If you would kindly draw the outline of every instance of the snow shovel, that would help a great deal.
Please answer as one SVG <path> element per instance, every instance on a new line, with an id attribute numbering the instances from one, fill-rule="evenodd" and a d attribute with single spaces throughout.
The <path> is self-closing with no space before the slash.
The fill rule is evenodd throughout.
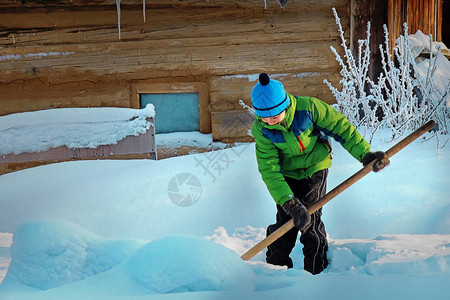
<path id="1" fill-rule="evenodd" d="M 317 202 L 309 207 L 308 208 L 309 213 L 312 214 L 323 206 L 332 199 L 373 170 L 373 164 L 377 161 L 374 160 L 343 182 L 334 188 Z M 254 246 L 241 256 L 242 259 L 247 261 L 287 232 L 294 227 L 293 218 L 271 234 Z M 382 160 L 387 160 L 426 132 L 434 128 L 436 123 L 433 121 L 429 121 L 413 132 L 395 145 L 385 152 L 387 157 Z"/>

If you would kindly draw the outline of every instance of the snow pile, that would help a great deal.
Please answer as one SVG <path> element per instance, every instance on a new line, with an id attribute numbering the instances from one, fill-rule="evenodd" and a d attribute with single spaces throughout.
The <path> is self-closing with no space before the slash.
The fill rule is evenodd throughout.
<path id="1" fill-rule="evenodd" d="M 11 251 L 12 260 L 5 281 L 12 280 L 33 288 L 44 290 L 54 288 L 87 278 L 94 275 L 108 270 L 120 263 L 142 246 L 143 242 L 136 240 L 105 240 L 94 234 L 76 225 L 58 220 L 48 220 L 44 221 L 32 221 L 21 224 L 15 231 Z"/>
<path id="2" fill-rule="evenodd" d="M 423 52 L 437 54 L 439 48 L 446 49 L 446 46 L 442 43 L 432 41 L 429 35 L 424 35 L 419 29 L 416 33 L 408 35 L 410 50 L 413 58 L 417 58 Z M 402 44 L 400 38 L 396 38 L 396 45 Z"/>
<path id="3" fill-rule="evenodd" d="M 442 95 L 444 95 L 448 86 L 450 82 L 450 61 L 440 52 L 438 52 L 434 63 L 439 66 L 434 72 L 434 78 L 436 87 L 438 92 Z M 430 63 L 430 59 L 425 59 L 420 62 L 416 64 L 416 69 L 420 75 L 421 78 L 426 79 L 429 68 Z M 450 94 L 447 94 L 447 108 L 450 108 Z"/>
<path id="4" fill-rule="evenodd" d="M 145 109 L 109 108 L 64 108 L 14 114 L 0 117 L 0 156 L 12 153 L 17 154 L 24 152 L 39 152 L 62 146 L 66 146 L 73 149 L 78 148 L 95 148 L 101 145 L 115 144 L 126 137 L 132 135 L 136 136 L 145 133 L 152 125 L 147 118 L 153 118 L 155 114 L 153 105 L 148 105 Z"/>
<path id="5" fill-rule="evenodd" d="M 436 91 L 441 95 L 445 95 L 445 94 L 450 83 L 450 61 L 438 49 L 448 49 L 445 45 L 441 43 L 432 41 L 431 37 L 424 34 L 419 30 L 414 34 L 408 35 L 409 42 L 411 53 L 416 62 L 415 68 L 424 82 L 429 81 L 430 74 L 428 70 L 432 70 L 434 81 Z M 447 108 L 450 108 L 450 94 L 447 94 Z M 429 55 L 419 56 L 422 54 L 427 54 L 432 53 L 433 57 L 430 61 Z"/>
<path id="6" fill-rule="evenodd" d="M 230 236 L 224 227 L 220 227 L 214 230 L 214 234 L 207 237 L 207 238 L 212 240 L 231 249 L 240 255 L 244 254 L 249 249 L 255 245 L 266 237 L 266 230 L 263 228 L 255 228 L 251 226 L 247 226 L 244 228 L 239 228 Z"/>
<path id="7" fill-rule="evenodd" d="M 301 265 L 289 270 L 283 267 L 269 265 L 259 260 L 246 263 L 234 252 L 219 244 L 233 247 L 238 242 L 252 241 L 255 228 L 250 227 L 240 228 L 231 235 L 234 241 L 230 241 L 229 236 L 224 228 L 218 228 L 213 236 L 208 239 L 192 236 L 169 236 L 146 243 L 141 240 L 113 240 L 103 239 L 73 224 L 51 219 L 23 223 L 14 234 L 13 255 L 11 266 L 7 276 L 0 286 L 0 298 L 6 299 L 107 299 L 114 297 L 129 299 L 140 297 L 144 299 L 176 299 L 190 297 L 194 299 L 277 299 L 274 295 L 286 297 L 292 293 L 302 291 L 305 298 L 337 299 L 379 299 L 382 287 L 387 299 L 398 299 L 410 294 L 409 299 L 422 299 L 424 290 L 418 285 L 428 281 L 428 296 L 434 299 L 442 299 L 446 292 L 445 282 L 450 278 L 450 235 L 398 235 L 386 234 L 373 239 L 330 239 L 329 259 L 331 264 L 320 276 L 312 276 L 301 270 Z M 340 287 L 350 292 L 356 298 L 340 297 L 323 290 L 324 285 L 338 292 Z M 300 247 L 295 247 L 292 256 L 301 258 Z M 399 281 L 409 283 L 406 287 L 397 285 Z M 158 294 L 173 294 L 173 298 L 168 298 Z M 356 279 L 362 286 L 352 286 Z M 83 272 L 84 276 L 75 276 Z"/>
<path id="8" fill-rule="evenodd" d="M 252 291 L 254 287 L 253 278 L 254 274 L 241 258 L 234 252 L 216 243 L 200 237 L 176 236 L 169 236 L 150 242 L 123 264 L 119 268 L 145 287 L 150 290 L 159 293 L 185 292 L 194 291 L 212 291 L 243 290 Z"/>
<path id="9" fill-rule="evenodd" d="M 74 224 L 55 220 L 41 220 L 22 223 L 15 232 L 12 248 L 12 261 L 7 275 L 2 285 L 3 290 L 19 289 L 26 290 L 34 289 L 41 290 L 50 290 L 49 295 L 70 289 L 73 295 L 72 283 L 77 282 L 76 289 L 79 296 L 87 290 L 99 295 L 111 292 L 111 288 L 104 290 L 104 278 L 113 281 L 118 278 L 123 282 L 132 282 L 132 286 L 137 287 L 146 294 L 161 293 L 180 293 L 190 291 L 224 291 L 229 290 L 254 291 L 254 274 L 248 265 L 234 252 L 216 243 L 200 237 L 176 236 L 165 237 L 148 243 L 141 240 L 112 240 L 104 239 Z M 94 276 L 102 272 L 102 276 Z M 70 286 L 59 289 L 60 286 Z"/>
<path id="10" fill-rule="evenodd" d="M 402 274 L 421 274 L 446 273 L 448 277 L 450 274 L 450 235 L 414 235 L 402 234 L 398 235 L 386 234 L 378 237 L 372 240 L 350 239 L 344 239 L 338 240 L 330 239 L 330 245 L 329 256 L 332 262 L 329 272 L 357 271 L 371 275 Z"/>
<path id="11" fill-rule="evenodd" d="M 329 245 L 328 256 L 330 264 L 325 273 L 343 273 L 347 272 L 371 275 L 404 274 L 445 274 L 450 275 L 450 234 L 440 235 L 383 234 L 373 239 L 337 239 L 329 238 Z M 265 230 L 261 228 L 254 228 L 248 226 L 244 228 L 238 228 L 230 236 L 223 227 L 216 229 L 214 234 L 208 238 L 233 250 L 241 255 L 265 237 Z M 259 261 L 264 261 L 265 257 L 260 253 L 250 263 L 255 263 Z M 296 247 L 291 257 L 302 256 L 300 247 Z M 298 260 L 294 260 L 294 268 L 302 269 L 303 265 Z M 264 266 L 275 269 L 284 268 L 266 265 Z"/>

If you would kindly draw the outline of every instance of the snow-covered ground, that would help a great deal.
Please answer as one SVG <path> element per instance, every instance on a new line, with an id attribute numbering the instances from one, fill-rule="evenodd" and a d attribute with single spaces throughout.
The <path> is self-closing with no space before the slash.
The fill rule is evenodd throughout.
<path id="1" fill-rule="evenodd" d="M 302 270 L 301 243 L 293 250 L 294 268 L 289 270 L 264 264 L 264 253 L 260 253 L 249 262 L 244 262 L 239 256 L 264 237 L 266 225 L 274 222 L 275 206 L 257 170 L 253 144 L 244 144 L 234 148 L 156 161 L 144 160 L 111 161 L 105 160 L 70 162 L 47 165 L 0 176 L 0 280 L 7 274 L 0 286 L 0 299 L 277 299 L 448 299 L 450 274 L 450 159 L 449 146 L 438 153 L 435 141 L 424 142 L 416 141 L 394 156 L 389 167 L 379 173 L 371 173 L 324 206 L 324 220 L 329 236 L 330 248 L 328 253 L 331 263 L 321 275 L 313 276 Z M 328 180 L 329 190 L 360 169 L 360 165 L 335 142 L 333 163 Z M 380 132 L 372 148 L 385 150 L 393 145 L 380 142 L 384 132 Z"/>

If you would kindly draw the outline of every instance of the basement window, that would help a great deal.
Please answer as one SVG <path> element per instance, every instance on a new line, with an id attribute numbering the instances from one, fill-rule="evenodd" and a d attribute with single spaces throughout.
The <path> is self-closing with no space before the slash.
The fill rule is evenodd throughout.
<path id="1" fill-rule="evenodd" d="M 143 81 L 134 82 L 132 86 L 132 92 L 135 96 L 132 99 L 131 107 L 136 108 L 142 108 L 150 103 L 154 105 L 156 114 L 155 119 L 155 127 L 156 133 L 186 132 L 193 131 L 198 131 L 205 134 L 211 133 L 211 115 L 209 109 L 209 93 L 207 84 L 200 82 L 188 82 L 158 83 Z"/>
<path id="2" fill-rule="evenodd" d="M 173 93 L 151 94 L 140 94 L 140 107 L 143 108 L 150 103 L 154 105 L 156 114 L 155 119 L 155 134 L 163 133 L 182 132 L 199 131 L 199 94 L 194 92 L 192 93 Z"/>

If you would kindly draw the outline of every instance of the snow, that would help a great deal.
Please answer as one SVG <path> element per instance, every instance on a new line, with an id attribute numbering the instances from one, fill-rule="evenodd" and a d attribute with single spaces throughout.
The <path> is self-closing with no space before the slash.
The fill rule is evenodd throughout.
<path id="1" fill-rule="evenodd" d="M 8 233 L 0 233 L 0 283 L 2 282 L 7 270 L 10 263 L 10 247 L 12 243 L 12 234 Z"/>
<path id="2" fill-rule="evenodd" d="M 408 35 L 409 42 L 411 53 L 412 54 L 414 58 L 416 58 L 423 52 L 432 52 L 433 54 L 437 54 L 438 50 L 438 46 L 439 47 L 446 49 L 446 47 L 443 43 L 437 42 L 432 42 L 432 40 L 430 44 L 430 35 L 426 35 L 419 30 L 416 33 Z M 400 40 L 398 37 L 396 40 L 396 45 L 400 44 Z"/>
<path id="3" fill-rule="evenodd" d="M 33 58 L 40 59 L 45 58 L 49 56 L 66 56 L 71 55 L 76 53 L 74 52 L 41 52 L 37 53 L 30 53 L 23 55 L 18 54 L 6 55 L 0 56 L 0 61 L 11 60 L 13 60 L 25 58 Z"/>
<path id="4" fill-rule="evenodd" d="M 310 77 L 314 77 L 319 75 L 319 73 L 315 72 L 303 72 L 301 73 L 294 74 L 288 73 L 276 73 L 270 74 L 271 79 L 272 78 L 276 78 L 280 80 L 288 76 L 292 76 L 298 78 Z M 256 74 L 236 75 L 227 75 L 222 77 L 225 79 L 235 79 L 233 78 L 240 79 L 246 79 L 250 82 L 257 82 L 259 77 L 260 73 Z"/>
<path id="5" fill-rule="evenodd" d="M 191 132 L 185 132 L 179 133 L 179 132 L 159 134 L 155 135 L 155 142 L 158 147 L 176 148 L 182 146 L 186 146 L 204 148 L 224 148 L 228 145 L 223 143 L 217 142 L 213 142 L 212 134 L 203 134 L 197 131 Z"/>
<path id="6" fill-rule="evenodd" d="M 13 259 L 9 269 L 16 279 L 26 286 L 38 289 L 50 289 L 64 285 L 87 278 L 110 269 L 138 250 L 145 243 L 138 240 L 105 240 L 86 230 L 76 225 L 58 220 L 23 222 L 14 232 L 14 242 L 11 249 Z"/>
<path id="7" fill-rule="evenodd" d="M 168 236 L 149 243 L 143 247 L 137 252 L 119 268 L 127 273 L 146 288 L 157 293 L 185 292 L 194 291 L 213 291 L 236 290 L 250 291 L 254 289 L 253 273 L 248 265 L 233 251 L 201 237 L 177 236 Z"/>
<path id="8" fill-rule="evenodd" d="M 301 243 L 293 249 L 294 269 L 266 265 L 263 251 L 246 263 L 239 256 L 264 237 L 266 226 L 274 222 L 275 205 L 258 173 L 253 143 L 243 144 L 237 147 L 157 161 L 147 160 L 106 160 L 67 162 L 42 166 L 0 176 L 0 274 L 0 279 L 7 274 L 0 286 L 0 299 L 267 299 L 292 298 L 295 294 L 307 299 L 447 299 L 450 261 L 450 159 L 448 146 L 438 152 L 434 142 L 416 141 L 390 159 L 392 164 L 380 173 L 371 173 L 323 207 L 323 217 L 329 236 L 329 267 L 321 274 L 313 276 L 303 270 Z M 360 169 L 360 164 L 334 142 L 333 164 L 328 181 L 328 191 Z M 373 149 L 387 150 L 391 145 L 380 141 L 388 139 L 388 132 L 380 129 L 372 145 Z M 180 205 L 172 195 L 194 198 L 190 205 Z M 174 144 L 183 134 L 162 137 L 168 145 Z M 209 136 L 199 137 L 196 144 L 211 143 Z M 198 180 L 175 180 L 180 178 L 194 178 Z"/>
<path id="9" fill-rule="evenodd" d="M 18 154 L 24 152 L 39 152 L 65 145 L 69 148 L 95 148 L 101 145 L 115 144 L 129 135 L 137 135 L 145 133 L 152 124 L 149 119 L 155 117 L 154 106 L 148 105 L 145 109 L 111 108 L 63 108 L 13 114 L 0 117 L 0 156 L 11 153 Z"/>
<path id="10" fill-rule="evenodd" d="M 447 89 L 450 82 L 450 62 L 438 49 L 447 49 L 446 45 L 440 42 L 432 41 L 432 36 L 423 34 L 419 29 L 416 33 L 408 35 L 409 42 L 411 53 L 416 62 L 416 69 L 424 82 L 427 81 L 429 76 L 428 72 L 430 65 L 429 53 L 431 53 L 437 57 L 433 59 L 432 66 L 434 74 L 434 81 L 436 88 L 440 95 L 445 95 Z M 447 96 L 447 107 L 450 107 L 450 96 Z M 399 38 L 395 42 L 400 43 Z"/>
<path id="11" fill-rule="evenodd" d="M 131 282 L 147 293 L 164 293 L 190 291 L 219 290 L 251 290 L 254 275 L 249 266 L 244 263 L 236 253 L 209 240 L 199 237 L 177 236 L 169 236 L 147 243 L 140 240 L 123 240 L 103 239 L 76 225 L 58 220 L 41 220 L 22 223 L 15 232 L 12 253 L 13 259 L 9 268 L 8 281 L 10 285 L 22 285 L 41 290 L 50 290 L 77 282 L 77 289 L 83 293 L 86 287 L 93 293 L 92 287 L 102 286 L 99 277 L 103 280 L 121 277 Z M 66 291 L 72 295 L 73 289 L 62 288 L 57 290 L 59 296 Z M 93 276 L 101 273 L 103 276 Z M 237 277 L 235 272 L 241 275 Z"/>

